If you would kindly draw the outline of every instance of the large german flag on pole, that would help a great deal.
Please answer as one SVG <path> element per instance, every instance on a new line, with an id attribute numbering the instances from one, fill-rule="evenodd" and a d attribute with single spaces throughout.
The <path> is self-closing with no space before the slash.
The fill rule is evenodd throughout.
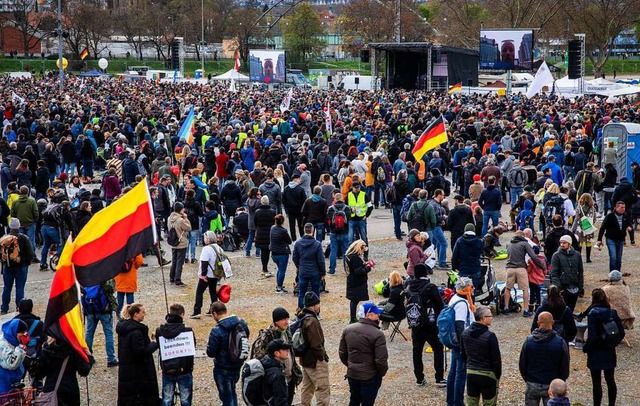
<path id="1" fill-rule="evenodd" d="M 84 286 L 93 286 L 111 279 L 121 271 L 125 262 L 156 243 L 155 223 L 151 201 L 146 182 L 142 181 L 125 195 L 94 215 L 74 241 L 70 240 L 66 243 L 58 263 L 57 270 L 53 280 L 45 320 L 45 330 L 51 337 L 68 342 L 81 356 L 88 360 L 85 350 L 87 346 L 84 337 L 84 331 L 77 284 Z"/>
<path id="2" fill-rule="evenodd" d="M 447 142 L 448 140 L 442 115 L 432 123 L 429 126 L 420 137 L 413 148 L 412 153 L 416 159 L 420 160 L 427 152 L 438 147 L 439 145 Z"/>

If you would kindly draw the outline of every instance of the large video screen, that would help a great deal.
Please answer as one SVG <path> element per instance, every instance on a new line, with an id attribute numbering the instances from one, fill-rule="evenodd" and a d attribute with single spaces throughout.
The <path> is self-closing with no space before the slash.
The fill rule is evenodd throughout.
<path id="1" fill-rule="evenodd" d="M 249 50 L 250 76 L 250 80 L 255 82 L 272 83 L 284 83 L 286 79 L 285 50 Z"/>
<path id="2" fill-rule="evenodd" d="M 503 30 L 495 29 L 493 30 L 481 30 L 480 43 L 480 69 L 507 70 L 531 70 L 533 58 L 533 30 Z"/>

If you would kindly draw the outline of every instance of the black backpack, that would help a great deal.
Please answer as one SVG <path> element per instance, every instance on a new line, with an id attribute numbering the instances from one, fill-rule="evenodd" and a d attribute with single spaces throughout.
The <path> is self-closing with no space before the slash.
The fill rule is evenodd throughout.
<path id="1" fill-rule="evenodd" d="M 240 322 L 230 331 L 229 337 L 228 348 L 228 355 L 229 359 L 233 362 L 239 362 L 244 361 L 249 358 L 250 350 L 249 339 L 247 334 Z"/>
<path id="2" fill-rule="evenodd" d="M 405 306 L 406 312 L 406 317 L 409 328 L 421 328 L 427 325 L 432 326 L 436 326 L 436 320 L 435 311 L 431 302 L 431 300 L 424 304 L 422 296 L 426 290 L 430 288 L 430 282 L 417 292 L 407 287 L 405 291 L 406 302 Z"/>
<path id="3" fill-rule="evenodd" d="M 544 217 L 547 225 L 551 225 L 554 215 L 560 215 L 564 220 L 564 198 L 558 195 L 551 198 L 545 203 L 544 212 Z"/>
<path id="4" fill-rule="evenodd" d="M 525 169 L 521 167 L 520 167 L 512 169 L 513 173 L 511 177 L 511 180 L 514 186 L 518 188 L 523 187 L 526 185 L 527 180 L 528 176 Z"/>
<path id="5" fill-rule="evenodd" d="M 600 336 L 602 342 L 605 348 L 613 348 L 617 346 L 621 341 L 621 337 L 620 332 L 618 326 L 613 317 L 615 312 L 611 309 L 610 310 L 609 319 L 602 324 L 602 332 Z"/>
<path id="6" fill-rule="evenodd" d="M 170 246 L 175 247 L 179 244 L 180 240 L 180 235 L 179 237 L 177 230 L 173 227 L 169 229 L 169 230 L 167 238 L 167 242 Z"/>
<path id="7" fill-rule="evenodd" d="M 416 229 L 420 231 L 425 231 L 425 224 L 424 211 L 428 203 L 419 207 L 416 202 L 416 207 L 414 213 L 412 217 L 408 222 L 409 229 Z"/>

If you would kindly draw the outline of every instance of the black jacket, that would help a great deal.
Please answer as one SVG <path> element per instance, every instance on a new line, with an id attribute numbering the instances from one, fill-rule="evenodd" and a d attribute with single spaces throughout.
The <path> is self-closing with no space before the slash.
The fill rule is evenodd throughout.
<path id="1" fill-rule="evenodd" d="M 171 359 L 169 360 L 160 360 L 160 363 L 163 375 L 172 376 L 187 374 L 193 372 L 194 356 L 186 356 Z M 166 322 L 156 329 L 156 338 L 163 337 L 166 339 L 172 339 L 184 332 L 192 332 L 192 328 L 185 327 L 182 317 L 176 315 L 168 314 L 165 318 Z M 194 344 L 195 342 L 195 334 L 194 336 Z"/>
<path id="2" fill-rule="evenodd" d="M 268 205 L 262 205 L 255 211 L 254 221 L 256 229 L 255 242 L 256 247 L 263 249 L 269 249 L 269 240 L 271 227 L 274 225 L 274 219 L 276 212 Z"/>
<path id="3" fill-rule="evenodd" d="M 404 180 L 397 180 L 393 182 L 393 186 L 396 190 L 396 199 L 394 202 L 390 202 L 394 205 L 402 205 L 403 200 L 408 194 L 412 193 L 411 187 L 408 181 Z"/>
<path id="4" fill-rule="evenodd" d="M 537 308 L 532 321 L 531 332 L 532 332 L 536 329 L 538 325 L 537 321 L 540 313 L 544 311 L 551 313 L 554 320 L 554 326 L 557 324 L 562 324 L 564 332 L 563 338 L 567 344 L 573 340 L 577 333 L 577 329 L 571 308 L 563 304 L 563 308 L 553 308 L 549 305 L 547 300 L 545 299 L 541 305 Z"/>
<path id="5" fill-rule="evenodd" d="M 348 271 L 346 287 L 346 298 L 350 300 L 364 301 L 369 300 L 368 287 L 367 283 L 368 281 L 368 273 L 372 270 L 369 266 L 365 264 L 362 258 L 356 254 L 353 254 L 346 256 L 345 261 Z"/>
<path id="6" fill-rule="evenodd" d="M 551 284 L 557 286 L 561 289 L 577 288 L 581 290 L 584 289 L 583 264 L 580 254 L 572 248 L 567 249 L 569 250 L 559 250 L 553 254 L 551 262 L 551 273 L 550 271 Z"/>
<path id="7" fill-rule="evenodd" d="M 150 341 L 148 326 L 131 319 L 124 319 L 117 323 L 116 330 L 118 337 L 118 356 L 120 365 L 118 371 L 118 406 L 127 405 L 145 405 L 154 406 L 158 404 L 159 395 L 156 371 L 153 354 L 158 348 L 158 344 Z"/>
<path id="8" fill-rule="evenodd" d="M 444 307 L 444 303 L 440 295 L 437 287 L 427 278 L 410 278 L 406 283 L 406 291 L 411 292 L 422 292 L 422 304 L 430 303 L 434 310 L 435 316 L 437 318 Z M 437 330 L 437 327 L 426 324 L 423 328 L 429 328 Z"/>
<path id="9" fill-rule="evenodd" d="M 288 212 L 292 210 L 300 210 L 307 198 L 306 194 L 302 187 L 298 184 L 294 182 L 290 182 L 284 189 L 283 196 L 283 205 L 286 211 Z"/>
<path id="10" fill-rule="evenodd" d="M 302 207 L 301 212 L 303 216 L 303 223 L 325 223 L 327 216 L 327 210 L 328 206 L 326 200 L 316 195 L 314 195 L 305 201 Z"/>
<path id="11" fill-rule="evenodd" d="M 469 206 L 462 204 L 458 204 L 451 210 L 447 219 L 447 224 L 452 236 L 459 237 L 464 233 L 464 229 L 467 224 L 475 224 L 473 214 Z"/>
<path id="12" fill-rule="evenodd" d="M 70 406 L 80 406 L 80 392 L 78 384 L 77 375 L 88 376 L 94 362 L 93 356 L 89 356 L 88 364 L 75 350 L 65 343 L 59 344 L 45 344 L 42 349 L 36 376 L 38 378 L 46 378 L 44 383 L 43 392 L 52 392 L 54 389 L 65 358 L 69 357 L 57 394 L 58 401 L 61 405 Z"/>
<path id="13" fill-rule="evenodd" d="M 260 361 L 263 366 L 265 375 L 264 376 L 263 384 L 264 398 L 266 401 L 268 406 L 288 406 L 288 388 L 285 376 L 284 375 L 284 366 L 282 362 L 269 355 L 264 357 Z"/>
<path id="14" fill-rule="evenodd" d="M 471 370 L 488 371 L 492 371 L 495 375 L 497 379 L 500 379 L 502 371 L 501 356 L 498 341 L 496 335 L 487 328 L 489 327 L 477 322 L 475 322 L 462 333 L 461 348 L 462 359 L 467 363 L 467 368 Z"/>
<path id="15" fill-rule="evenodd" d="M 220 198 L 223 204 L 225 211 L 225 215 L 230 216 L 234 215 L 236 209 L 242 205 L 242 193 L 239 187 L 234 181 L 229 180 L 225 182 L 225 183 L 220 194 Z"/>
<path id="16" fill-rule="evenodd" d="M 351 208 L 342 201 L 337 201 L 327 209 L 327 213 L 328 231 L 332 234 L 341 235 L 348 234 L 349 230 L 348 223 L 351 217 Z M 344 226 L 342 230 L 336 230 L 336 229 L 332 221 L 334 214 L 341 211 L 345 212 L 345 222 Z"/>
<path id="17" fill-rule="evenodd" d="M 545 385 L 549 385 L 553 379 L 559 378 L 565 380 L 569 377 L 570 369 L 570 357 L 567 344 L 554 330 L 548 330 L 537 328 L 526 338 L 521 350 L 519 360 L 519 370 L 522 377 L 526 382 L 531 382 Z"/>
<path id="18" fill-rule="evenodd" d="M 588 325 L 587 340 L 582 350 L 587 354 L 587 368 L 592 369 L 598 369 L 602 370 L 615 368 L 617 365 L 616 351 L 615 347 L 605 347 L 600 337 L 603 331 L 603 325 L 612 317 L 616 324 L 620 335 L 620 340 L 624 339 L 625 331 L 618 315 L 614 309 L 598 306 L 592 308 L 588 315 L 587 321 Z"/>
<path id="19" fill-rule="evenodd" d="M 572 247 L 579 253 L 581 249 L 579 241 L 572 232 L 567 229 L 563 227 L 554 227 L 547 235 L 545 239 L 544 249 L 544 253 L 547 261 L 550 262 L 552 257 L 555 252 L 557 252 L 560 246 L 560 238 L 565 235 L 571 236 L 572 240 Z"/>
<path id="20" fill-rule="evenodd" d="M 283 226 L 272 225 L 270 231 L 270 238 L 269 249 L 273 255 L 287 255 L 291 254 L 290 247 L 292 241 L 286 228 L 282 227 Z"/>
<path id="21" fill-rule="evenodd" d="M 630 218 L 626 213 L 622 215 L 622 228 L 620 228 L 618 221 L 616 217 L 616 213 L 615 210 L 607 214 L 600 227 L 598 234 L 598 241 L 602 240 L 604 234 L 608 240 L 609 239 L 616 241 L 624 241 L 626 237 L 626 231 L 627 227 L 631 227 L 633 231 L 632 224 Z"/>

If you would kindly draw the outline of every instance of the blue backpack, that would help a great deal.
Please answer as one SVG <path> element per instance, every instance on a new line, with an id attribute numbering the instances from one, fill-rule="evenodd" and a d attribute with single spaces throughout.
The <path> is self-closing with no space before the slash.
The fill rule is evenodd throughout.
<path id="1" fill-rule="evenodd" d="M 100 284 L 84 288 L 84 293 L 81 299 L 82 306 L 85 313 L 100 313 L 105 311 L 108 307 L 108 300 Z"/>
<path id="2" fill-rule="evenodd" d="M 456 327 L 456 315 L 455 306 L 464 301 L 458 301 L 452 306 L 447 306 L 442 310 L 437 319 L 438 337 L 442 344 L 448 348 L 455 349 L 460 349 L 460 342 Z M 468 308 L 466 312 L 469 312 Z"/>
<path id="3" fill-rule="evenodd" d="M 400 212 L 401 220 L 401 221 L 406 222 L 408 222 L 407 216 L 412 203 L 414 203 L 414 201 L 406 197 L 402 200 L 402 204 Z"/>

